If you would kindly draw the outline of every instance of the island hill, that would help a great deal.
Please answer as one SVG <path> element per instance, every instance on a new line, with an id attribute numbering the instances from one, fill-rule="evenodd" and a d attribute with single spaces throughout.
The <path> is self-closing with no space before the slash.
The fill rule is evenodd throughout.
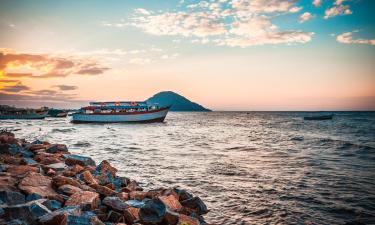
<path id="1" fill-rule="evenodd" d="M 206 108 L 201 105 L 191 101 L 184 97 L 174 92 L 170 91 L 164 91 L 158 93 L 146 100 L 147 102 L 154 103 L 158 103 L 158 104 L 163 106 L 167 105 L 171 105 L 171 107 L 170 111 L 200 111 L 207 112 L 212 110 Z"/>

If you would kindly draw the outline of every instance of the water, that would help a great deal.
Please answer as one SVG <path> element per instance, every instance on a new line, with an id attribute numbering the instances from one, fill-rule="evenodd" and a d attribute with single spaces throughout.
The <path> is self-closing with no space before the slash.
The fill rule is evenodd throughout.
<path id="1" fill-rule="evenodd" d="M 303 121 L 302 117 L 305 113 L 233 112 L 212 112 L 208 113 L 169 113 L 165 123 L 147 124 L 107 124 L 103 125 L 71 124 L 68 119 L 49 119 L 37 121 L 1 121 L 1 127 L 22 128 L 15 134 L 32 141 L 35 137 L 55 143 L 66 143 L 72 152 L 93 157 L 98 162 L 108 158 L 119 170 L 119 174 L 140 181 L 142 185 L 147 188 L 180 186 L 201 197 L 211 210 L 206 216 L 207 221 L 218 224 L 342 224 L 352 221 L 360 221 L 366 224 L 375 224 L 375 113 L 355 113 L 345 112 L 337 113 L 332 121 Z"/>

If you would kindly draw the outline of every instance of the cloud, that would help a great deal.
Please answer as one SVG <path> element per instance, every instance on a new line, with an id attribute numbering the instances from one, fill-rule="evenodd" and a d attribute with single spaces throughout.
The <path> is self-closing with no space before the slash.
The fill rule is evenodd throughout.
<path id="1" fill-rule="evenodd" d="M 322 2 L 322 0 L 313 0 L 312 4 L 316 7 L 320 7 Z"/>
<path id="2" fill-rule="evenodd" d="M 348 5 L 343 5 L 343 4 L 345 0 L 336 0 L 333 6 L 325 11 L 325 14 L 324 19 L 326 19 L 340 15 L 349 15 L 353 13 Z"/>
<path id="3" fill-rule="evenodd" d="M 302 14 L 299 18 L 299 23 L 303 23 L 313 18 L 313 16 L 310 12 L 306 12 Z"/>
<path id="4" fill-rule="evenodd" d="M 0 90 L 6 92 L 16 93 L 21 92 L 27 90 L 31 89 L 30 88 L 22 84 L 20 83 L 22 82 L 18 82 L 14 85 L 7 85 L 1 88 Z"/>
<path id="5" fill-rule="evenodd" d="M 136 10 L 135 8 L 135 12 L 139 13 L 140 14 L 146 15 L 150 15 L 151 13 L 145 9 L 141 8 L 137 8 Z"/>
<path id="6" fill-rule="evenodd" d="M 375 39 L 353 39 L 353 32 L 347 32 L 342 34 L 341 34 L 336 37 L 336 39 L 339 43 L 350 44 L 362 44 L 375 45 Z"/>
<path id="7" fill-rule="evenodd" d="M 125 24 L 139 28 L 147 33 L 159 36 L 181 36 L 187 38 L 191 38 L 189 42 L 202 44 L 211 43 L 219 45 L 236 46 L 245 47 L 254 45 L 275 44 L 306 43 L 312 39 L 313 33 L 296 30 L 282 30 L 272 23 L 271 18 L 273 19 L 286 13 L 296 13 L 303 8 L 297 5 L 298 0 L 234 0 L 228 1 L 222 0 L 220 1 L 203 1 L 185 6 L 184 10 L 152 13 L 145 15 L 136 10 L 134 16 L 130 18 L 130 23 L 122 22 Z M 311 18 L 312 14 L 307 14 L 302 17 L 303 22 Z"/>
<path id="8" fill-rule="evenodd" d="M 67 85 L 55 85 L 51 87 L 55 87 L 62 91 L 66 91 L 75 90 L 79 88 L 77 86 Z"/>
<path id="9" fill-rule="evenodd" d="M 103 73 L 110 68 L 102 66 L 95 60 L 87 58 L 79 58 L 71 56 L 55 56 L 47 54 L 27 53 L 19 53 L 6 49 L 0 49 L 0 72 L 4 73 L 8 77 L 27 77 L 36 78 L 59 77 L 65 77 L 73 74 L 90 75 L 95 75 Z"/>
<path id="10" fill-rule="evenodd" d="M 147 64 L 151 62 L 151 60 L 147 58 L 143 58 L 137 57 L 138 58 L 133 58 L 129 60 L 129 62 L 130 64 L 143 65 Z"/>

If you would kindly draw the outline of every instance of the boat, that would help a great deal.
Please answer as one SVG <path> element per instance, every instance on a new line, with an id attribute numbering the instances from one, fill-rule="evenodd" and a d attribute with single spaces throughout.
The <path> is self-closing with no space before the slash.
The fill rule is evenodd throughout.
<path id="1" fill-rule="evenodd" d="M 15 119 L 44 119 L 47 115 L 48 111 L 44 110 L 43 108 L 41 109 L 28 109 L 11 107 L 11 106 L 2 105 L 1 107 L 0 105 L 0 120 Z"/>
<path id="2" fill-rule="evenodd" d="M 329 114 L 331 115 L 322 115 L 310 116 L 306 116 L 305 115 L 304 120 L 332 120 L 333 116 L 333 114 Z"/>
<path id="3" fill-rule="evenodd" d="M 162 107 L 157 104 L 151 104 L 147 102 L 135 102 L 124 101 L 120 102 L 91 102 L 89 106 L 83 107 L 77 112 L 72 115 L 72 123 L 132 123 L 144 123 L 159 122 L 163 122 L 171 106 L 164 106 Z"/>
<path id="4" fill-rule="evenodd" d="M 68 114 L 69 113 L 65 110 L 57 109 L 49 109 L 48 112 L 48 116 L 51 117 L 66 117 Z"/>

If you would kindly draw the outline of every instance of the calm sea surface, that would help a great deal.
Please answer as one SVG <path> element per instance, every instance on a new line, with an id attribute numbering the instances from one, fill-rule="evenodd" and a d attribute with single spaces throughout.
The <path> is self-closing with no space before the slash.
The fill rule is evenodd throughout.
<path id="1" fill-rule="evenodd" d="M 344 112 L 336 113 L 333 121 L 303 121 L 302 116 L 307 113 L 233 112 L 212 112 L 208 113 L 168 113 L 165 123 L 147 124 L 111 124 L 99 125 L 73 124 L 69 122 L 69 118 L 34 121 L 0 121 L 1 127 L 20 128 L 16 135 L 31 140 L 37 138 L 51 142 L 67 144 L 71 152 L 93 157 L 98 162 L 107 158 L 120 170 L 119 174 L 140 181 L 143 186 L 148 188 L 180 186 L 189 190 L 203 199 L 211 210 L 206 216 L 207 221 L 219 224 L 342 224 L 352 221 L 360 221 L 366 224 L 375 224 L 375 113 L 352 113 Z"/>

